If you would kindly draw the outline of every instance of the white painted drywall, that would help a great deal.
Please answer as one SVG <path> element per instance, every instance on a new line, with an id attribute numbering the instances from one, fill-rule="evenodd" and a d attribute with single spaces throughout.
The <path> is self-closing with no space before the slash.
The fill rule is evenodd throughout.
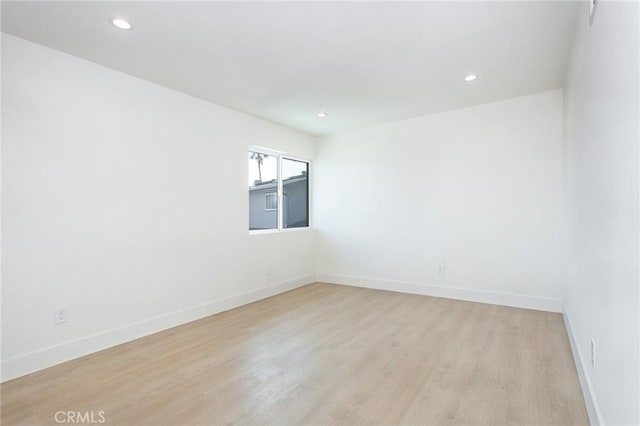
<path id="1" fill-rule="evenodd" d="M 4 34 L 2 38 L 3 225 L 2 352 L 3 380 L 154 331 L 313 280 L 313 234 L 310 230 L 276 234 L 248 235 L 247 152 L 250 145 L 265 146 L 312 159 L 314 140 L 308 136 L 255 119 L 68 55 Z M 53 326 L 53 308 L 69 306 L 70 323 Z"/>
<path id="2" fill-rule="evenodd" d="M 569 1 L 521 1 L 515 5 L 508 1 L 367 1 L 266 1 L 163 1 L 161 7 L 153 1 L 5 1 L 3 5 L 2 28 L 9 33 L 96 62 L 222 105 L 314 134 L 325 134 L 552 89 L 561 86 L 575 20 L 576 3 Z M 124 16 L 131 20 L 136 30 L 122 33 L 115 30 L 105 17 Z M 471 92 L 459 83 L 467 72 L 479 73 L 483 83 Z M 329 113 L 329 120 L 318 120 L 314 114 L 325 107 Z"/>
<path id="3" fill-rule="evenodd" d="M 568 280 L 565 299 L 565 312 L 575 344 L 574 351 L 579 369 L 583 375 L 583 384 L 592 422 L 610 425 L 640 425 L 640 369 L 639 245 L 639 164 L 640 122 L 639 11 L 638 2 L 621 2 L 599 1 L 593 25 L 589 25 L 587 1 L 581 6 L 576 37 L 565 87 L 565 141 L 568 244 Z M 596 366 L 591 366 L 591 339 L 596 343 Z"/>
<path id="4" fill-rule="evenodd" d="M 381 125 L 357 131 L 319 138 L 316 151 L 314 198 L 317 252 L 316 265 L 319 280 L 368 286 L 558 311 L 561 307 L 562 287 L 561 233 L 563 198 L 562 90 L 555 90 L 538 94 Z M 439 274 L 439 264 L 444 265 L 444 275 Z"/>

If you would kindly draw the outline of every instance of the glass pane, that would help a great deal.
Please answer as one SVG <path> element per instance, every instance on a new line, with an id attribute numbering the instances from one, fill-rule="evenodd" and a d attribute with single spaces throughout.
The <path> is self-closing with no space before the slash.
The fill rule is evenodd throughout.
<path id="1" fill-rule="evenodd" d="M 309 192 L 308 187 L 308 178 L 309 166 L 307 162 L 300 161 L 283 158 L 282 163 L 283 171 L 282 171 L 284 200 L 283 201 L 283 224 L 284 228 L 291 228 L 306 227 L 309 225 L 308 212 L 308 196 Z"/>
<path id="2" fill-rule="evenodd" d="M 248 157 L 248 176 L 249 180 L 248 184 L 249 200 L 249 230 L 277 229 L 278 225 L 278 204 L 277 200 L 278 178 L 278 157 L 256 152 L 250 151 Z"/>

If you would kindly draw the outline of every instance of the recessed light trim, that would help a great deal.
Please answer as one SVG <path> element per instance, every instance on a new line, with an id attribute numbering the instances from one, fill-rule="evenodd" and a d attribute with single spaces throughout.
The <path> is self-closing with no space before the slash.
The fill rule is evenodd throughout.
<path id="1" fill-rule="evenodd" d="M 464 81 L 468 83 L 475 81 L 477 79 L 477 75 L 473 74 L 467 74 L 469 75 L 465 76 Z"/>
<path id="2" fill-rule="evenodd" d="M 324 111 L 322 111 L 317 113 L 317 117 L 322 118 L 324 118 L 328 116 L 328 113 Z"/>
<path id="3" fill-rule="evenodd" d="M 120 18 L 115 18 L 110 22 L 116 27 L 122 30 L 131 30 L 133 27 L 131 23 L 124 19 Z"/>

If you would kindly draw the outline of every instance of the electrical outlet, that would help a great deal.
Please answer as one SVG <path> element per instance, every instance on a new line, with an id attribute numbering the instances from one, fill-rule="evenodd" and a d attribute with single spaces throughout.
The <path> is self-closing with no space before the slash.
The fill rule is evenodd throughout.
<path id="1" fill-rule="evenodd" d="M 595 368 L 596 364 L 596 346 L 594 341 L 592 339 L 591 344 L 591 362 L 592 368 Z"/>
<path id="2" fill-rule="evenodd" d="M 65 306 L 63 307 L 59 307 L 54 309 L 54 324 L 56 325 L 68 322 L 69 318 L 68 309 L 69 308 Z"/>
<path id="3" fill-rule="evenodd" d="M 441 263 L 441 264 L 438 265 L 438 275 L 442 277 L 444 277 L 445 273 L 445 265 Z"/>

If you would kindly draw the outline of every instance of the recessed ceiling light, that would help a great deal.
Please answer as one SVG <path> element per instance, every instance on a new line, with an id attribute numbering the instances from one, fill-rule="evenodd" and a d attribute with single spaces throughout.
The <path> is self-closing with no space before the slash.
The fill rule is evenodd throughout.
<path id="1" fill-rule="evenodd" d="M 469 74 L 464 78 L 465 82 L 471 82 L 477 79 L 477 76 L 474 74 Z"/>
<path id="2" fill-rule="evenodd" d="M 328 116 L 328 113 L 323 111 L 317 113 L 317 117 L 322 118 L 324 118 Z"/>
<path id="3" fill-rule="evenodd" d="M 112 20 L 112 24 L 118 28 L 124 30 L 128 30 L 132 29 L 132 25 L 127 21 L 123 19 L 119 18 L 116 18 Z"/>

